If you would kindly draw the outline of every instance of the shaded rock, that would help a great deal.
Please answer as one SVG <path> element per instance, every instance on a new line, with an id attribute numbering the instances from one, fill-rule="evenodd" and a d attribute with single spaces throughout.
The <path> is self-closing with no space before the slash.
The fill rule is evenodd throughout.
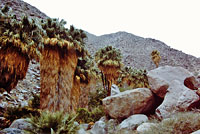
<path id="1" fill-rule="evenodd" d="M 0 134 L 25 134 L 24 131 L 16 128 L 7 128 L 2 130 L 1 129 Z"/>
<path id="2" fill-rule="evenodd" d="M 129 90 L 122 92 L 116 95 L 107 97 L 102 100 L 103 101 L 103 105 L 106 113 L 107 114 L 111 117 L 115 119 L 123 119 L 128 117 L 134 114 L 143 113 L 148 112 L 152 107 L 154 103 L 154 98 L 152 92 L 147 88 L 137 88 L 139 89 Z"/>
<path id="3" fill-rule="evenodd" d="M 106 129 L 105 131 L 106 127 L 106 123 L 100 120 L 101 121 L 97 121 L 94 125 L 90 131 L 91 134 L 106 134 Z"/>
<path id="4" fill-rule="evenodd" d="M 198 83 L 194 76 L 190 72 L 185 69 L 181 67 L 164 66 L 153 70 L 149 71 L 147 75 L 148 77 L 149 84 L 151 88 L 152 92 L 153 92 L 157 95 L 163 99 L 166 93 L 168 88 L 173 80 L 176 80 L 180 82 L 181 83 L 186 84 L 184 85 L 191 89 L 197 89 L 197 83 Z"/>
<path id="5" fill-rule="evenodd" d="M 33 128 L 33 126 L 25 119 L 18 119 L 16 120 L 11 124 L 9 128 L 16 128 L 22 130 L 32 130 Z"/>
<path id="6" fill-rule="evenodd" d="M 117 85 L 113 84 L 111 87 L 111 96 L 115 95 L 119 93 L 120 93 L 119 87 Z"/>
<path id="7" fill-rule="evenodd" d="M 127 129 L 132 130 L 136 129 L 136 127 L 145 122 L 148 121 L 148 117 L 146 115 L 140 114 L 137 114 L 133 115 L 126 119 L 120 123 L 119 127 L 120 131 L 122 129 Z"/>
<path id="8" fill-rule="evenodd" d="M 138 129 L 136 129 L 139 134 L 145 134 L 152 128 L 150 127 L 157 125 L 154 123 L 145 123 L 147 122 L 143 123 L 136 128 Z"/>
<path id="9" fill-rule="evenodd" d="M 10 121 L 3 117 L 0 117 L 0 128 L 5 128 L 9 126 L 10 122 Z"/>
<path id="10" fill-rule="evenodd" d="M 200 101 L 199 97 L 194 90 L 191 90 L 183 85 L 180 81 L 176 80 L 174 80 L 170 85 L 170 86 L 167 91 L 168 91 L 165 96 L 164 100 L 160 106 L 156 109 L 156 115 L 160 118 L 166 118 L 170 116 L 173 113 L 177 111 L 181 111 L 189 109 L 196 103 Z"/>

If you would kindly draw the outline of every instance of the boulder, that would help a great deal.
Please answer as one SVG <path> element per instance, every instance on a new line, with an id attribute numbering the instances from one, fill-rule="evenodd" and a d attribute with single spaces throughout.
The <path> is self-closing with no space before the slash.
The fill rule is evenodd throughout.
<path id="1" fill-rule="evenodd" d="M 160 106 L 156 109 L 156 115 L 160 118 L 165 118 L 169 117 L 169 116 L 177 111 L 181 111 L 189 109 L 196 103 L 199 102 L 200 98 L 199 97 L 194 90 L 192 90 L 183 85 L 180 81 L 176 80 L 175 80 L 171 82 L 170 86 L 167 91 L 168 91 L 165 96 L 164 99 L 164 100 Z"/>
<path id="2" fill-rule="evenodd" d="M 113 84 L 112 83 L 111 90 L 111 96 L 115 95 L 119 93 L 120 93 L 119 87 L 117 85 Z"/>
<path id="3" fill-rule="evenodd" d="M 133 115 L 121 122 L 119 126 L 119 130 L 123 129 L 127 129 L 132 130 L 136 129 L 136 127 L 143 123 L 148 121 L 148 117 L 146 115 L 140 114 L 136 114 L 134 115 Z"/>
<path id="4" fill-rule="evenodd" d="M 16 128 L 22 130 L 29 130 L 33 129 L 33 126 L 25 119 L 18 119 L 16 120 L 11 124 L 9 128 Z"/>
<path id="5" fill-rule="evenodd" d="M 95 123 L 91 130 L 90 129 L 90 134 L 106 134 L 106 129 L 105 131 L 106 127 L 106 123 L 100 120 L 96 122 Z"/>
<path id="6" fill-rule="evenodd" d="M 176 80 L 183 84 L 187 87 L 194 90 L 194 89 L 198 89 L 197 88 L 198 83 L 194 75 L 187 70 L 181 67 L 163 66 L 156 69 L 149 71 L 147 75 L 148 77 L 149 84 L 151 88 L 152 92 L 153 92 L 158 96 L 162 98 L 164 98 L 164 97 L 166 93 L 168 88 L 173 80 Z"/>
<path id="7" fill-rule="evenodd" d="M 144 122 L 146 123 L 143 123 L 136 128 L 138 129 L 136 129 L 139 134 L 145 134 L 150 130 L 151 130 L 152 125 L 153 126 L 157 126 L 156 125 L 155 123 L 150 123 Z"/>
<path id="8" fill-rule="evenodd" d="M 116 95 L 107 97 L 102 100 L 104 109 L 105 109 L 106 114 L 115 119 L 123 119 L 128 117 L 134 114 L 138 114 L 147 112 L 152 109 L 152 107 L 154 104 L 154 98 L 153 94 L 150 89 L 146 88 L 136 88 L 138 89 L 129 90 L 122 92 Z"/>

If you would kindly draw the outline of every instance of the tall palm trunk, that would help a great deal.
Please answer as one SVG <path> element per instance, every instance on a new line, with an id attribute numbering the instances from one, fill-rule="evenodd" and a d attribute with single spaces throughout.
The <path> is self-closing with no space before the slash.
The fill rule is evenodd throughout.
<path id="1" fill-rule="evenodd" d="M 22 80 L 26 75 L 26 73 L 28 69 L 29 62 L 30 60 L 27 55 L 22 53 L 18 48 L 11 46 L 8 45 L 7 47 L 2 47 L 0 50 L 0 88 L 3 88 L 10 93 L 11 89 L 15 88 L 18 82 L 18 80 Z"/>
<path id="2" fill-rule="evenodd" d="M 74 90 L 73 85 L 75 82 L 74 83 L 75 73 L 76 67 L 78 62 L 78 58 L 75 50 L 71 50 L 66 53 L 68 54 L 64 54 L 62 58 L 60 60 L 60 74 L 59 91 L 59 98 L 60 100 L 58 106 L 59 104 L 59 109 L 62 110 L 69 112 L 71 111 L 71 98 L 72 90 Z"/>
<path id="3" fill-rule="evenodd" d="M 54 112 L 52 111 L 56 111 L 58 106 L 57 106 L 59 98 L 58 96 L 59 88 L 59 68 L 60 64 L 59 62 L 60 60 L 58 48 L 50 48 L 45 46 L 44 50 L 41 52 L 42 56 L 40 59 L 40 73 L 41 79 L 40 77 L 41 82 L 40 99 L 40 108 L 44 110 L 44 109 Z"/>
<path id="4" fill-rule="evenodd" d="M 40 105 L 41 109 L 46 110 L 53 111 L 51 112 L 60 111 L 71 112 L 71 93 L 73 89 L 74 79 L 75 70 L 77 65 L 78 59 L 75 50 L 71 50 L 66 52 L 62 52 L 58 47 L 49 47 L 45 46 L 44 50 L 42 52 L 42 56 L 40 60 L 41 80 Z"/>

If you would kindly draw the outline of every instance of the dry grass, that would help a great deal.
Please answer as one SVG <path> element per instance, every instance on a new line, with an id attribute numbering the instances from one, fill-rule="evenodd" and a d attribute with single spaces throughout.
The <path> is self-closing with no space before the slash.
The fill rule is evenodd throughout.
<path id="1" fill-rule="evenodd" d="M 151 127 L 145 134 L 187 134 L 191 133 L 200 129 L 200 113 L 198 112 L 191 111 L 189 112 L 180 112 L 173 115 L 170 118 L 164 119 L 160 122 L 153 120 L 149 122 L 157 122 L 156 125 Z"/>

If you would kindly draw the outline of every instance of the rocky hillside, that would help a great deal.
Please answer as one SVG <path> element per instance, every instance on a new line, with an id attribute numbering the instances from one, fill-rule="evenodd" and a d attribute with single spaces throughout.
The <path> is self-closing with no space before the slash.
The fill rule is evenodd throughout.
<path id="1" fill-rule="evenodd" d="M 25 14 L 26 15 L 31 16 L 29 17 L 36 18 L 34 17 L 42 19 L 47 18 L 47 15 L 43 13 L 35 7 L 21 0 L 0 0 L 0 8 L 1 8 L 5 5 L 7 5 L 12 8 L 13 12 L 15 13 L 17 17 L 21 17 L 20 16 Z"/>
<path id="2" fill-rule="evenodd" d="M 136 68 L 141 68 L 150 70 L 154 68 L 155 68 L 155 66 L 152 61 L 150 55 L 153 50 L 157 49 L 160 53 L 162 58 L 160 64 L 160 66 L 168 65 L 175 66 L 181 66 L 191 71 L 192 72 L 198 72 L 198 70 L 200 66 L 200 59 L 177 50 L 172 48 L 168 46 L 164 43 L 158 40 L 149 38 L 144 38 L 125 32 L 119 32 L 100 36 L 96 36 L 89 33 L 87 33 L 88 37 L 87 44 L 87 46 L 92 55 L 97 50 L 107 45 L 111 45 L 115 47 L 120 49 L 123 55 L 123 60 L 125 64 L 125 65 L 130 66 Z"/>

